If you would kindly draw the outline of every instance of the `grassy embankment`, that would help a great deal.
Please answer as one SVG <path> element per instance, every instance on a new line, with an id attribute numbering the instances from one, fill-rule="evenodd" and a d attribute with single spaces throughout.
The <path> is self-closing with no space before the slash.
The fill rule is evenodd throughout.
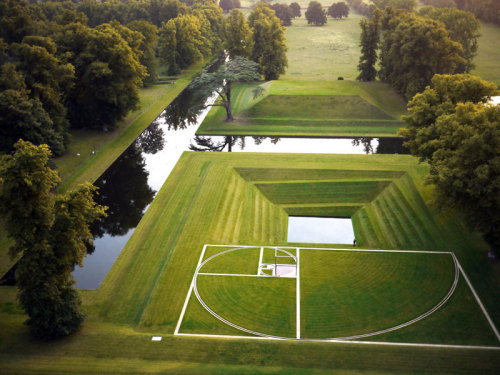
<path id="1" fill-rule="evenodd" d="M 286 31 L 288 50 L 287 55 L 289 64 L 286 72 L 279 80 L 261 84 L 265 94 L 256 99 L 253 95 L 254 85 L 240 85 L 233 90 L 233 111 L 235 115 L 235 121 L 230 123 L 225 122 L 225 110 L 221 107 L 213 107 L 197 133 L 202 134 L 268 135 L 309 136 L 396 136 L 402 123 L 399 119 L 405 112 L 405 101 L 384 83 L 365 83 L 355 81 L 360 53 L 359 48 L 359 15 L 353 13 L 348 19 L 338 20 L 329 19 L 325 26 L 319 27 L 308 25 L 305 18 L 296 19 Z M 336 80 L 342 76 L 344 81 Z"/>
<path id="2" fill-rule="evenodd" d="M 107 364 L 109 372 L 132 371 L 147 360 L 152 361 L 142 371 L 158 371 L 170 368 L 174 372 L 228 372 L 240 370 L 255 373 L 268 371 L 264 365 L 285 372 L 308 373 L 313 368 L 322 373 L 329 369 L 407 373 L 458 373 L 496 373 L 500 367 L 497 351 L 474 349 L 422 348 L 345 344 L 204 339 L 172 336 L 204 243 L 226 243 L 286 245 L 287 210 L 342 206 L 333 195 L 330 202 L 310 198 L 300 204 L 301 191 L 308 188 L 316 198 L 343 184 L 364 184 L 358 195 L 361 207 L 352 216 L 359 245 L 385 248 L 453 250 L 457 255 L 494 320 L 499 323 L 498 267 L 488 262 L 485 255 L 486 247 L 478 236 L 468 231 L 459 217 L 435 208 L 429 204 L 428 188 L 421 184 L 427 169 L 408 156 L 293 155 L 185 153 L 154 201 L 99 290 L 82 292 L 88 317 L 82 331 L 64 340 L 47 344 L 30 340 L 22 323 L 24 317 L 14 303 L 14 289 L 2 287 L 0 321 L 0 348 L 3 369 L 39 372 L 63 368 L 68 373 L 86 373 L 102 371 Z M 442 343 L 466 342 L 491 344 L 491 340 L 483 335 L 481 317 L 469 294 L 460 293 L 454 303 L 435 313 L 436 321 L 431 320 L 385 340 L 417 342 L 437 340 Z M 401 297 L 418 296 L 422 289 L 415 287 L 401 291 Z M 150 343 L 151 334 L 164 335 L 162 343 Z M 387 267 L 387 263 L 377 261 L 370 264 L 372 270 Z M 421 285 L 424 292 L 440 285 L 430 282 Z M 428 334 L 434 329 L 452 332 L 442 336 Z M 432 264 L 429 273 L 437 266 L 441 271 L 447 266 Z M 386 281 L 395 286 L 399 285 L 396 278 Z M 266 184 L 283 186 L 265 190 Z M 334 189 L 342 196 L 346 189 Z M 449 319 L 461 313 L 460 318 Z"/>
<path id="3" fill-rule="evenodd" d="M 139 95 L 140 101 L 138 109 L 129 113 L 125 119 L 120 122 L 115 130 L 105 133 L 98 130 L 71 130 L 72 139 L 65 154 L 54 159 L 62 182 L 60 190 L 65 191 L 75 187 L 79 184 L 88 181 L 93 183 L 161 112 L 189 83 L 194 75 L 200 71 L 202 64 L 198 64 L 184 71 L 169 84 L 157 84 L 150 87 L 139 89 Z M 0 277 L 16 262 L 8 256 L 8 249 L 11 243 L 0 222 Z"/>

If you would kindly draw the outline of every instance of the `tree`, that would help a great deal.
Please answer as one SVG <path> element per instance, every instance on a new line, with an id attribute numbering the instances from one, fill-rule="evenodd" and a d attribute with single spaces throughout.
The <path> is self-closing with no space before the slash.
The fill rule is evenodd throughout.
<path id="1" fill-rule="evenodd" d="M 281 4 L 277 3 L 278 4 L 274 4 L 270 7 L 275 11 L 276 16 L 280 19 L 283 26 L 290 26 L 292 23 L 292 11 L 289 6 L 285 4 Z"/>
<path id="2" fill-rule="evenodd" d="M 217 4 L 215 0 L 204 0 L 195 2 L 191 8 L 193 14 L 199 18 L 202 26 L 201 28 L 202 32 L 206 39 L 212 53 L 222 52 L 223 43 L 225 36 L 225 19 L 222 10 Z"/>
<path id="3" fill-rule="evenodd" d="M 163 24 L 159 33 L 159 45 L 158 45 L 160 61 L 165 64 L 168 64 L 168 74 L 176 74 L 180 70 L 200 60 L 209 55 L 212 46 L 203 31 L 207 25 L 202 24 L 205 20 L 195 15 L 190 14 L 186 15 L 181 15 Z"/>
<path id="4" fill-rule="evenodd" d="M 279 19 L 274 15 L 274 11 L 270 9 L 267 5 L 260 3 L 254 9 L 249 17 L 249 24 L 252 28 L 254 45 L 251 59 L 259 64 L 261 73 L 263 74 L 266 80 L 271 80 L 278 79 L 280 75 L 284 73 L 288 63 L 286 55 L 287 48 L 285 43 L 284 30 Z"/>
<path id="5" fill-rule="evenodd" d="M 436 138 L 433 142 L 436 149 L 430 160 L 430 174 L 427 181 L 435 186 L 436 200 L 443 207 L 458 207 L 466 216 L 469 223 L 483 234 L 485 239 L 494 250 L 500 250 L 500 106 L 491 106 L 480 103 L 476 104 L 469 102 L 456 104 L 455 113 L 439 116 L 435 122 Z"/>
<path id="6" fill-rule="evenodd" d="M 432 78 L 431 85 L 426 88 L 423 92 L 414 96 L 412 100 L 408 103 L 408 115 L 402 117 L 406 124 L 405 128 L 401 129 L 400 135 L 409 139 L 405 145 L 414 156 L 418 156 L 421 161 L 430 161 L 434 153 L 437 149 L 435 141 L 439 138 L 439 132 L 436 128 L 436 122 L 439 116 L 453 114 L 458 103 L 470 102 L 475 104 L 487 102 L 491 96 L 498 95 L 497 86 L 493 83 L 485 81 L 478 77 L 466 74 L 460 74 L 458 75 L 436 75 Z"/>
<path id="7" fill-rule="evenodd" d="M 147 86 L 155 83 L 157 79 L 157 65 L 155 53 L 158 37 L 158 30 L 156 26 L 144 20 L 134 20 L 126 26 L 131 30 L 139 32 L 143 35 L 144 38 L 139 48 L 142 53 L 140 57 L 140 62 L 147 70 L 147 74 L 143 81 Z"/>
<path id="8" fill-rule="evenodd" d="M 308 24 L 321 25 L 321 26 L 327 23 L 327 19 L 325 11 L 322 7 L 320 3 L 316 1 L 311 1 L 305 14 Z"/>
<path id="9" fill-rule="evenodd" d="M 219 5 L 223 10 L 225 12 L 223 13 L 227 13 L 231 10 L 235 8 L 233 0 L 220 0 Z"/>
<path id="10" fill-rule="evenodd" d="M 49 115 L 44 109 L 42 103 L 37 99 L 29 97 L 25 82 L 22 76 L 11 63 L 6 63 L 1 67 L 0 84 L 0 153 L 12 152 L 15 142 L 21 138 L 28 140 L 36 144 L 46 143 L 56 150 L 60 152 L 64 151 L 64 140 L 62 135 L 54 129 L 54 124 Z"/>
<path id="11" fill-rule="evenodd" d="M 21 140 L 15 144 L 15 154 L 3 156 L 0 163 L 0 206 L 7 232 L 14 241 L 9 253 L 14 256 L 23 254 L 17 265 L 16 277 L 20 302 L 29 317 L 27 323 L 35 336 L 44 339 L 51 339 L 68 335 L 77 330 L 83 321 L 79 296 L 73 287 L 74 281 L 71 274 L 76 264 L 81 264 L 92 238 L 88 224 L 105 215 L 105 208 L 95 204 L 92 197 L 96 188 L 89 184 L 79 186 L 78 190 L 65 194 L 54 194 L 53 190 L 60 180 L 56 172 L 47 166 L 51 153 L 47 145 L 36 146 Z"/>
<path id="12" fill-rule="evenodd" d="M 447 31 L 442 23 L 415 15 L 402 10 L 397 11 L 392 8 L 386 8 L 382 17 L 383 38 L 380 56 L 381 60 L 379 74 L 380 78 L 388 83 L 408 99 L 412 98 L 415 94 L 424 90 L 435 74 L 449 74 L 454 72 L 459 64 L 465 61 L 459 56 L 462 49 L 460 44 L 451 40 Z"/>
<path id="13" fill-rule="evenodd" d="M 224 64 L 216 71 L 212 73 L 203 73 L 190 84 L 190 88 L 195 89 L 201 92 L 203 96 L 207 96 L 214 92 L 218 94 L 220 99 L 211 106 L 221 106 L 225 108 L 226 112 L 226 121 L 233 121 L 232 106 L 231 101 L 232 87 L 233 83 L 242 82 L 248 82 L 257 80 L 261 77 L 258 72 L 259 66 L 254 62 L 238 56 Z"/>
<path id="14" fill-rule="evenodd" d="M 111 24 L 103 24 L 93 29 L 87 27 L 79 23 L 74 23 L 65 26 L 57 36 L 58 47 L 62 53 L 68 53 L 69 61 L 75 68 L 75 83 L 69 92 L 67 100 L 68 114 L 73 127 L 85 127 L 106 129 L 115 127 L 118 121 L 125 117 L 129 110 L 135 108 L 139 101 L 138 88 L 146 74 L 146 69 L 140 63 L 136 54 Z"/>
<path id="15" fill-rule="evenodd" d="M 233 59 L 238 56 L 249 58 L 251 57 L 253 45 L 252 32 L 249 27 L 242 12 L 238 9 L 233 9 L 226 20 L 226 29 L 225 48 L 230 58 Z"/>
<path id="16" fill-rule="evenodd" d="M 380 9 L 384 9 L 388 7 L 392 7 L 396 9 L 404 9 L 408 11 L 409 12 L 413 12 L 417 6 L 417 1 L 415 0 L 371 0 L 375 5 L 376 7 Z"/>
<path id="17" fill-rule="evenodd" d="M 294 2 L 289 5 L 289 6 L 292 12 L 292 18 L 301 17 L 301 10 L 300 5 L 296 2 Z"/>
<path id="18" fill-rule="evenodd" d="M 339 2 L 337 3 L 333 3 L 328 9 L 328 15 L 329 15 L 333 18 L 339 18 L 346 17 L 347 19 L 349 12 L 349 6 L 343 2 Z"/>
<path id="19" fill-rule="evenodd" d="M 472 13 L 462 11 L 455 8 L 445 8 L 437 9 L 428 6 L 420 9 L 419 15 L 440 21 L 444 24 L 452 40 L 461 44 L 462 48 L 460 55 L 466 62 L 458 65 L 454 73 L 469 73 L 475 66 L 472 59 L 477 55 L 479 32 L 481 26 L 479 22 Z"/>
<path id="20" fill-rule="evenodd" d="M 361 30 L 361 52 L 360 61 L 358 67 L 360 74 L 356 79 L 363 81 L 372 81 L 376 79 L 377 72 L 375 68 L 375 65 L 377 61 L 377 50 L 380 39 L 379 34 L 379 29 L 381 13 L 379 10 L 376 10 L 371 20 L 363 19 L 360 22 Z"/>

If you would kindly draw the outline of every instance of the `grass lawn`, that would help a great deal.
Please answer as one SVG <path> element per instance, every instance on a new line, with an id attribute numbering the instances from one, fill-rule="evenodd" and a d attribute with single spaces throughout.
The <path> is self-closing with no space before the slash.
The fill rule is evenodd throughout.
<path id="1" fill-rule="evenodd" d="M 480 31 L 482 35 L 479 39 L 479 44 L 478 53 L 474 60 L 476 67 L 472 72 L 472 74 L 477 75 L 486 80 L 494 82 L 500 86 L 500 48 L 498 48 L 498 41 L 500 37 L 500 27 L 493 24 L 482 23 Z"/>
<path id="2" fill-rule="evenodd" d="M 233 340 L 175 336 L 173 334 L 204 244 L 286 245 L 287 221 L 286 204 L 265 196 L 258 185 L 267 182 L 290 184 L 290 178 L 303 184 L 304 189 L 319 182 L 334 182 L 336 178 L 360 183 L 365 179 L 392 182 L 368 203 L 363 202 L 352 218 L 359 246 L 378 248 L 420 249 L 454 251 L 495 323 L 500 321 L 498 264 L 491 264 L 486 257 L 487 247 L 477 235 L 468 231 L 458 214 L 433 207 L 430 203 L 430 190 L 422 181 L 428 168 L 409 156 L 385 155 L 324 155 L 262 154 L 196 153 L 188 152 L 183 155 L 98 291 L 81 291 L 88 317 L 82 330 L 69 338 L 51 343 L 41 343 L 30 339 L 22 323 L 25 318 L 15 303 L 15 288 L 0 288 L 0 352 L 2 373 L 25 371 L 35 373 L 65 369 L 66 373 L 133 372 L 145 361 L 151 361 L 140 372 L 156 371 L 221 373 L 235 371 L 253 373 L 266 372 L 268 366 L 285 373 L 309 373 L 314 368 L 318 374 L 334 369 L 365 373 L 392 371 L 399 374 L 410 373 L 462 373 L 495 374 L 500 367 L 500 358 L 497 351 L 475 349 L 429 348 L 360 345 L 345 343 L 283 342 L 237 339 Z M 349 280 L 384 296 L 383 283 L 395 283 L 401 274 L 408 279 L 401 282 L 401 302 L 387 294 L 387 299 L 400 303 L 401 314 L 406 314 L 413 308 L 406 298 L 408 289 L 418 302 L 416 308 L 427 303 L 422 293 L 426 290 L 438 294 L 449 282 L 446 263 L 395 261 L 393 270 L 390 263 L 374 256 L 366 266 L 380 286 L 356 273 L 363 270 L 355 267 Z M 436 321 L 427 320 L 383 338 L 395 342 L 485 342 L 484 337 L 474 332 L 466 340 L 461 333 L 482 325 L 473 323 L 480 316 L 466 285 L 458 284 L 451 310 L 442 310 L 444 316 L 435 316 Z M 325 298 L 314 286 L 335 279 L 336 274 L 329 269 L 347 272 L 341 265 L 360 263 L 355 259 L 312 259 L 308 269 L 319 279 L 311 279 L 310 295 L 314 302 Z M 227 295 L 243 298 L 243 286 L 232 280 L 207 277 L 202 293 L 223 310 L 229 309 Z M 254 328 L 263 323 L 261 305 L 279 315 L 283 306 L 270 304 L 259 280 L 247 285 L 259 297 L 245 307 L 255 313 Z M 189 310 L 190 318 L 183 329 L 194 331 L 201 328 L 208 332 L 222 327 L 210 315 L 195 319 L 202 311 Z M 363 300 L 349 293 L 349 287 L 327 288 L 325 293 L 336 293 L 347 301 L 352 297 L 352 313 Z M 268 291 L 274 300 L 293 294 L 293 285 L 281 285 Z M 255 269 L 255 260 L 226 259 L 240 270 Z M 439 283 L 428 283 L 404 264 L 424 269 L 422 274 L 438 278 Z M 292 317 L 274 328 L 278 332 L 286 332 L 294 323 Z M 159 343 L 151 343 L 151 335 L 160 335 L 165 338 Z M 265 178 L 251 168 L 269 169 Z M 383 317 L 390 308 L 386 303 L 378 313 Z M 333 306 L 324 305 L 325 311 L 335 312 Z M 307 203 L 315 208 L 325 203 Z M 460 326 L 460 322 L 472 322 L 470 326 Z M 235 334 L 230 327 L 223 334 Z M 371 324 L 367 316 L 360 321 Z M 311 332 L 320 330 L 309 325 Z"/>
<path id="3" fill-rule="evenodd" d="M 261 84 L 264 94 L 256 99 L 253 94 L 256 84 L 239 85 L 233 89 L 233 112 L 236 120 L 229 123 L 225 121 L 226 115 L 223 107 L 213 107 L 198 130 L 198 134 L 268 135 L 309 136 L 395 136 L 403 124 L 399 119 L 405 112 L 405 104 L 401 97 L 393 92 L 387 85 L 380 83 L 365 83 L 354 81 L 288 81 L 280 80 Z"/>

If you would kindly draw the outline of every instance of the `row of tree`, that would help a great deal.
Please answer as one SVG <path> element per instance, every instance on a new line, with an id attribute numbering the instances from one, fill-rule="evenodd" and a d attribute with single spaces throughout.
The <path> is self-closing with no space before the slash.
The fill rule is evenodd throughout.
<path id="1" fill-rule="evenodd" d="M 252 11 L 249 16 L 247 23 L 242 12 L 237 9 L 231 11 L 227 19 L 225 48 L 230 58 L 233 59 L 237 56 L 245 57 L 257 63 L 259 67 L 259 73 L 263 75 L 266 80 L 273 80 L 278 79 L 280 75 L 284 73 L 288 63 L 286 55 L 287 49 L 285 41 L 284 30 L 279 19 L 275 16 L 275 12 L 265 3 L 259 3 Z"/>
<path id="2" fill-rule="evenodd" d="M 423 4 L 433 6 L 437 8 L 451 7 L 455 7 L 462 10 L 472 12 L 479 19 L 500 25 L 500 2 L 496 0 L 421 0 Z"/>
<path id="3" fill-rule="evenodd" d="M 370 81 L 376 79 L 377 75 L 382 80 L 388 83 L 408 99 L 412 98 L 415 94 L 424 90 L 435 74 L 467 73 L 474 67 L 473 59 L 477 52 L 477 43 L 480 25 L 477 19 L 470 13 L 451 8 L 436 9 L 432 7 L 423 7 L 417 15 L 402 9 L 388 7 L 382 11 L 377 8 L 371 20 L 364 19 L 360 22 L 361 28 L 361 56 L 359 66 L 360 74 L 357 79 L 364 81 Z M 375 69 L 379 60 L 379 71 Z"/>
<path id="4" fill-rule="evenodd" d="M 324 25 L 327 21 L 327 14 L 333 18 L 338 19 L 342 19 L 342 17 L 348 17 L 349 13 L 349 7 L 346 3 L 342 2 L 334 3 L 326 11 L 318 1 L 311 1 L 308 6 L 308 8 L 305 13 L 305 16 L 309 24 L 313 24 L 317 26 Z"/>

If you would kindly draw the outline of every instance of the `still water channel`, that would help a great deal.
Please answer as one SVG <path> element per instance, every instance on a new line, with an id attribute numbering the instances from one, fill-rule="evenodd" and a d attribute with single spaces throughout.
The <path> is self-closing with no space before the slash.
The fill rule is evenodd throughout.
<path id="1" fill-rule="evenodd" d="M 231 136 L 195 136 L 195 132 L 209 111 L 195 104 L 201 100 L 187 89 L 182 92 L 134 142 L 105 172 L 95 183 L 99 190 L 98 203 L 109 207 L 107 218 L 91 227 L 94 235 L 94 248 L 84 260 L 83 267 L 77 267 L 74 272 L 77 288 L 90 289 L 98 288 L 130 237 L 144 214 L 184 151 L 255 152 L 310 153 L 371 154 L 377 153 L 388 154 L 407 153 L 400 138 L 306 138 Z M 209 98 L 208 103 L 216 98 Z"/>

